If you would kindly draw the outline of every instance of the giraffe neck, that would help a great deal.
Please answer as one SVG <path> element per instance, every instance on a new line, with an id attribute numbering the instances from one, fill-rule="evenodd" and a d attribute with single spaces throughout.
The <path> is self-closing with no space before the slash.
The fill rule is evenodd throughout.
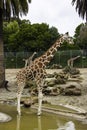
<path id="1" fill-rule="evenodd" d="M 55 53 L 60 46 L 61 42 L 62 42 L 61 38 L 55 42 L 44 54 L 40 57 L 40 60 L 42 60 L 43 64 L 46 66 L 51 60 L 54 56 Z"/>
<path id="2" fill-rule="evenodd" d="M 31 59 L 33 59 L 33 58 L 36 54 L 36 52 L 35 52 L 31 55 Z"/>

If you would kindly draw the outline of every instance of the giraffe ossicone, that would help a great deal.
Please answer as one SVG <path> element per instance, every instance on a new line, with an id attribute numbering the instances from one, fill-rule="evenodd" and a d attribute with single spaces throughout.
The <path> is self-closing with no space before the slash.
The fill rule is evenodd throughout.
<path id="1" fill-rule="evenodd" d="M 64 41 L 64 40 L 68 40 L 68 35 L 66 34 L 64 35 L 57 40 L 56 41 L 43 55 L 37 58 L 33 61 L 32 62 L 30 65 L 23 68 L 17 73 L 17 83 L 18 87 L 17 88 L 17 110 L 19 115 L 21 115 L 20 100 L 22 95 L 23 89 L 25 85 L 25 82 L 28 80 L 32 80 L 36 82 L 38 93 L 38 111 L 37 115 L 41 115 L 42 102 L 43 98 L 42 89 L 43 89 L 44 81 L 46 77 L 46 70 L 45 70 L 48 63 L 50 62 L 54 55 L 57 50 Z"/>

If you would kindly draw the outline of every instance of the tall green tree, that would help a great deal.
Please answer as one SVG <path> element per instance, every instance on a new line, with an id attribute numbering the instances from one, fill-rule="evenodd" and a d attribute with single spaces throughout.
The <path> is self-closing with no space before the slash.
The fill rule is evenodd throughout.
<path id="1" fill-rule="evenodd" d="M 28 12 L 29 8 L 28 4 L 31 3 L 31 0 L 0 0 L 0 87 L 4 85 L 5 81 L 5 74 L 4 59 L 4 51 L 3 47 L 4 49 L 3 38 L 3 22 L 4 18 L 6 20 L 10 20 L 11 17 L 20 17 L 18 16 L 26 15 Z"/>
<path id="2" fill-rule="evenodd" d="M 78 36 L 79 38 L 81 27 L 85 24 L 82 23 L 76 27 L 74 37 L 74 43 L 77 44 L 78 44 L 77 40 L 78 42 Z"/>
<path id="3" fill-rule="evenodd" d="M 86 24 L 81 24 L 76 28 L 75 39 L 75 43 L 82 49 L 87 50 L 87 24 L 85 23 Z M 78 30 L 79 28 L 79 32 Z"/>
<path id="4" fill-rule="evenodd" d="M 72 5 L 76 4 L 76 11 L 78 12 L 79 16 L 81 16 L 84 20 L 85 18 L 87 23 L 87 0 L 72 0 Z"/>
<path id="5" fill-rule="evenodd" d="M 44 23 L 38 24 L 39 23 L 34 24 L 30 24 L 30 22 L 28 21 L 21 21 L 19 25 L 18 22 L 14 21 L 12 22 L 11 22 L 6 25 L 6 22 L 4 25 L 4 44 L 6 45 L 5 48 L 8 51 L 16 51 L 14 52 L 19 51 L 42 51 L 40 50 L 44 51 L 48 49 L 55 41 L 59 36 L 58 30 L 54 27 L 52 27 L 50 28 L 48 24 Z M 15 25 L 15 28 L 12 27 Z"/>
<path id="6" fill-rule="evenodd" d="M 18 22 L 14 20 L 15 21 L 10 22 L 6 23 L 8 22 L 4 22 L 3 27 L 4 41 L 4 50 L 7 51 L 12 51 L 13 50 L 14 52 L 17 47 L 18 49 L 17 42 L 17 36 L 19 32 L 19 27 Z"/>

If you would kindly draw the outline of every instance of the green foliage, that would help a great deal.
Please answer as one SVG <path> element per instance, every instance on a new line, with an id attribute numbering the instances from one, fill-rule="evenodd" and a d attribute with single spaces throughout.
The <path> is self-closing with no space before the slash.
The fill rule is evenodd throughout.
<path id="1" fill-rule="evenodd" d="M 87 23 L 85 24 L 80 24 L 76 29 L 74 37 L 75 37 L 75 43 L 82 49 L 87 49 Z"/>
<path id="2" fill-rule="evenodd" d="M 75 32 L 75 36 L 74 34 L 75 39 L 78 38 L 79 34 L 80 34 L 80 30 L 81 26 L 85 25 L 82 23 L 76 27 Z"/>
<path id="3" fill-rule="evenodd" d="M 39 23 L 33 24 L 31 24 L 29 20 L 22 20 L 14 18 L 10 20 L 12 21 L 10 22 L 4 22 L 3 26 L 4 34 L 4 45 L 5 51 L 13 51 L 17 52 L 24 51 L 45 51 L 59 38 L 59 34 L 57 28 L 53 27 L 49 27 L 49 25 L 45 23 L 37 24 Z M 60 50 L 76 50 L 86 48 L 87 44 L 87 25 L 82 23 L 83 24 L 78 25 L 75 31 L 74 39 L 74 43 L 76 44 L 72 44 L 65 42 L 61 45 Z"/>
<path id="4" fill-rule="evenodd" d="M 80 47 L 76 44 L 69 44 L 68 42 L 64 42 L 61 46 L 60 50 L 78 50 L 79 48 Z"/>
<path id="5" fill-rule="evenodd" d="M 16 49 L 17 47 L 17 41 L 16 36 L 18 35 L 19 31 L 19 26 L 17 22 L 15 21 L 11 22 L 7 23 L 8 22 L 4 23 L 3 31 L 4 29 L 4 37 L 5 51 L 11 50 L 9 51 L 11 51 Z"/>
<path id="6" fill-rule="evenodd" d="M 38 24 L 34 24 L 30 25 L 32 24 L 28 21 L 26 20 L 20 20 L 22 21 L 17 20 L 15 21 L 11 21 L 13 22 L 7 23 L 5 21 L 4 26 L 4 39 L 5 47 L 5 51 L 34 51 L 47 50 L 54 42 L 59 36 L 59 34 L 56 28 L 55 27 L 51 27 L 51 29 L 46 23 Z"/>

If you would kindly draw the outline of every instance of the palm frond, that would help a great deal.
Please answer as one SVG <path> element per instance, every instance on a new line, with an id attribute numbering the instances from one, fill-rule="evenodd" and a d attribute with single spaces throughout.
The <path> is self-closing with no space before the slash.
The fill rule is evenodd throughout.
<path id="1" fill-rule="evenodd" d="M 28 13 L 29 9 L 29 3 L 31 3 L 31 0 L 0 0 L 0 7 L 2 6 L 2 2 L 1 1 L 3 1 L 3 12 L 5 13 L 3 13 L 5 17 L 9 17 L 10 19 L 11 16 L 15 16 L 15 17 L 20 15 L 23 16 L 21 15 L 26 15 Z"/>
<path id="2" fill-rule="evenodd" d="M 84 19 L 85 17 L 87 22 L 87 0 L 72 0 L 72 5 L 76 4 L 76 7 L 75 8 L 79 15 L 80 16 Z"/>

